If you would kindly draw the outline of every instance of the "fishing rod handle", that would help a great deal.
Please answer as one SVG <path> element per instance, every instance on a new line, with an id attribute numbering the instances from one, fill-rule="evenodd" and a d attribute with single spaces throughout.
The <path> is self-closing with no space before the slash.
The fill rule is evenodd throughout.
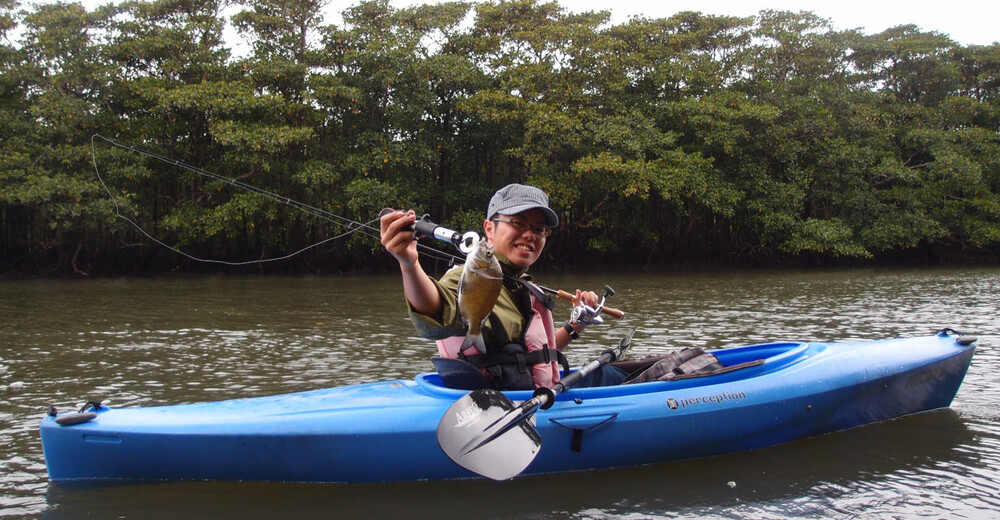
<path id="1" fill-rule="evenodd" d="M 615 318 L 620 319 L 624 318 L 625 312 L 617 309 L 608 307 L 604 307 L 601 312 Z M 557 290 L 556 293 L 557 298 L 571 302 L 575 299 L 574 295 L 567 292 L 563 290 Z"/>
<path id="2" fill-rule="evenodd" d="M 454 231 L 439 225 L 433 222 L 429 219 L 429 215 L 424 215 L 419 219 L 417 219 L 413 225 L 406 228 L 414 233 L 414 238 L 428 237 L 451 243 L 458 244 L 462 243 L 462 235 Z M 383 208 L 379 214 L 379 218 L 395 210 L 391 208 Z"/>
<path id="3" fill-rule="evenodd" d="M 424 215 L 414 223 L 414 231 L 416 236 L 421 237 L 425 236 L 446 242 L 457 244 L 461 243 L 462 239 L 462 235 L 455 231 L 439 225 L 429 220 L 428 215 Z"/>

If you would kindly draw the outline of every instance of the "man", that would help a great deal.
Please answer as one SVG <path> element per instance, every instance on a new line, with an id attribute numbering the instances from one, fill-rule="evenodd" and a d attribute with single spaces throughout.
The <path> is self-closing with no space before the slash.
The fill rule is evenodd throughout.
<path id="1" fill-rule="evenodd" d="M 562 350 L 586 327 L 585 323 L 568 321 L 559 327 L 553 325 L 551 300 L 531 284 L 526 272 L 540 257 L 552 229 L 558 225 L 558 217 L 548 204 L 548 196 L 538 188 L 512 183 L 496 192 L 490 201 L 483 226 L 486 239 L 493 247 L 505 276 L 500 296 L 483 330 L 487 352 L 459 352 L 459 346 L 466 331 L 459 314 L 457 288 L 462 269 L 458 266 L 436 280 L 423 272 L 411 227 L 417 219 L 414 211 L 396 211 L 383 215 L 380 221 L 381 243 L 399 262 L 411 319 L 421 337 L 438 340 L 439 353 L 445 357 L 460 357 L 479 367 L 497 389 L 526 389 L 551 385 L 559 380 L 559 358 Z M 576 290 L 575 299 L 593 307 L 599 303 L 595 292 Z"/>

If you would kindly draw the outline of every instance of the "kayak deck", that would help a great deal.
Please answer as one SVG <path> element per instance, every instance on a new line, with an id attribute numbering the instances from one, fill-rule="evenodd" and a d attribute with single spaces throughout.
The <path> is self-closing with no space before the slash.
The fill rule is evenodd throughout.
<path id="1" fill-rule="evenodd" d="M 848 343 L 772 343 L 712 351 L 726 367 L 763 359 L 755 366 L 706 377 L 605 387 L 570 389 L 559 395 L 551 408 L 537 412 L 537 428 L 545 444 L 525 474 L 605 468 L 653 463 L 752 449 L 949 405 L 960 385 L 976 347 L 955 335 L 943 333 L 927 337 Z M 446 409 L 468 391 L 444 388 L 437 373 L 423 373 L 410 380 L 378 382 L 297 393 L 214 402 L 127 409 L 98 408 L 96 420 L 63 427 L 47 416 L 40 425 L 47 466 L 51 480 L 153 479 L 158 480 L 247 480 L 317 482 L 358 482 L 466 478 L 475 476 L 448 459 L 438 446 L 435 430 Z M 531 391 L 504 392 L 513 402 L 531 398 Z"/>

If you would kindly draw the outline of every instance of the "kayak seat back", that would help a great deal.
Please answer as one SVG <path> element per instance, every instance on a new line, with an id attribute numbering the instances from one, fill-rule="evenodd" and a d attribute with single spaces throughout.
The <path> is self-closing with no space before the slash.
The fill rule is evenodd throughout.
<path id="1" fill-rule="evenodd" d="M 482 372 L 482 371 L 470 363 L 464 360 L 456 358 L 449 358 L 434 356 L 431 360 L 444 386 L 451 389 L 472 390 L 493 388 L 492 384 Z"/>

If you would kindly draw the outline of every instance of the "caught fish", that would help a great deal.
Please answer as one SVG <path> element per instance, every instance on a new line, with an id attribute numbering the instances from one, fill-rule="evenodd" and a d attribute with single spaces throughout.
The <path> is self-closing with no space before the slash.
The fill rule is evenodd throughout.
<path id="1" fill-rule="evenodd" d="M 480 240 L 478 244 L 468 253 L 458 285 L 458 308 L 463 319 L 468 325 L 468 332 L 461 347 L 462 352 L 473 345 L 482 353 L 486 353 L 485 341 L 482 334 L 482 326 L 492 311 L 502 289 L 503 277 L 500 265 L 494 253 L 493 248 L 486 240 Z"/>

